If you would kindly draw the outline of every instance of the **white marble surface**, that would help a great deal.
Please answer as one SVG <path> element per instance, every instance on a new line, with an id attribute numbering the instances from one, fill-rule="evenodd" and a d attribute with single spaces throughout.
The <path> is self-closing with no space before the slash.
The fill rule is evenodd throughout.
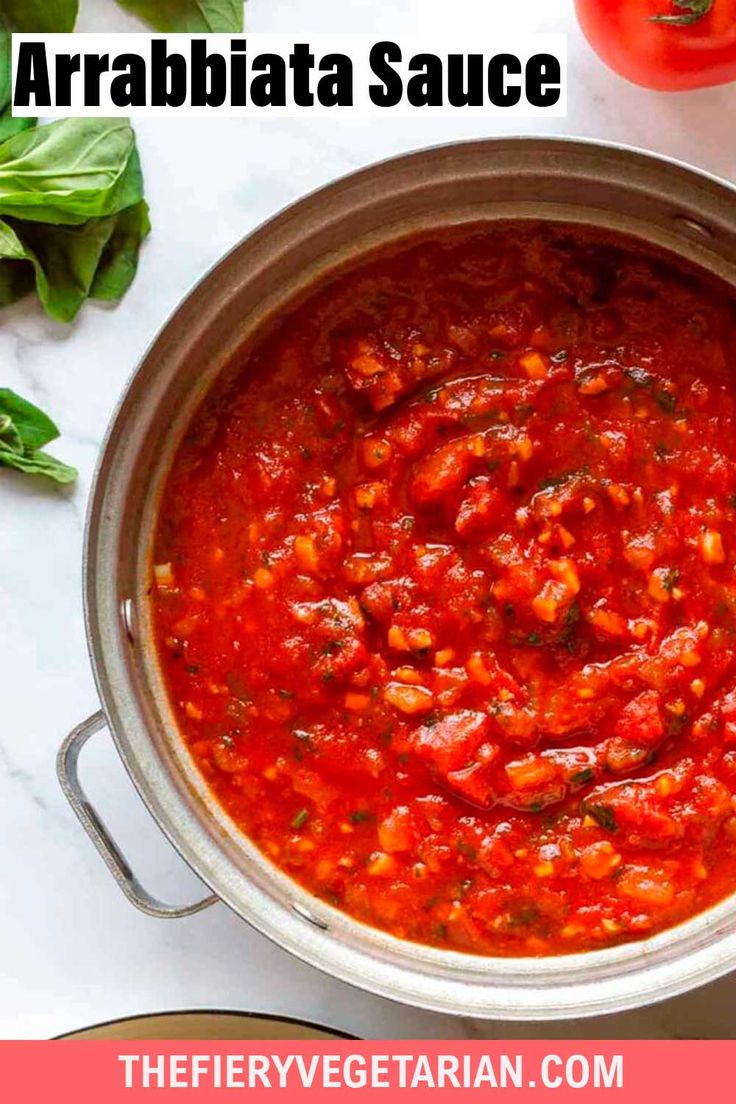
<path id="1" fill-rule="evenodd" d="M 0 476 L 0 1037 L 43 1037 L 120 1015 L 171 1008 L 218 1007 L 251 1009 L 307 1017 L 374 1037 L 530 1036 L 734 1036 L 731 1013 L 736 1005 L 736 977 L 655 1009 L 588 1023 L 540 1025 L 474 1024 L 409 1010 L 353 990 L 295 962 L 220 906 L 184 922 L 158 922 L 138 914 L 120 894 L 59 793 L 53 759 L 64 733 L 97 706 L 85 645 L 80 596 L 80 563 L 85 503 L 101 437 L 119 393 L 137 360 L 183 294 L 219 256 L 258 223 L 301 194 L 374 159 L 440 141 L 530 130 L 590 136 L 649 147 L 736 180 L 736 145 L 733 139 L 736 86 L 678 97 L 650 94 L 625 84 L 598 64 L 575 29 L 571 0 L 524 0 L 517 10 L 533 26 L 570 32 L 570 98 L 568 119 L 525 125 L 485 120 L 433 122 L 410 119 L 374 123 L 149 121 L 138 126 L 155 228 L 144 253 L 139 278 L 124 303 L 113 311 L 88 306 L 72 328 L 53 324 L 31 303 L 11 309 L 0 317 L 0 385 L 10 386 L 50 410 L 64 433 L 56 451 L 82 471 L 73 493 L 60 492 L 5 471 Z M 107 740 L 101 736 L 84 758 L 83 780 L 148 885 L 173 899 L 186 900 L 198 887 L 145 813 Z M 322 30 L 367 31 L 390 37 L 420 26 L 426 0 L 249 0 L 249 29 L 306 32 Z M 452 0 L 453 29 L 467 28 L 467 44 L 493 40 L 493 4 Z M 108 0 L 84 0 L 81 29 L 124 30 L 136 26 Z"/>

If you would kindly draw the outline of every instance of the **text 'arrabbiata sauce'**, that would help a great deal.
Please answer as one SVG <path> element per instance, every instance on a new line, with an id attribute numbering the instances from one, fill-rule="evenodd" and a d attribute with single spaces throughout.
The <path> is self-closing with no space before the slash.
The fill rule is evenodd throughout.
<path id="1" fill-rule="evenodd" d="M 163 494 L 154 551 L 153 600 L 159 657 L 181 731 L 199 768 L 230 816 L 273 862 L 319 897 L 401 938 L 482 954 L 539 955 L 593 949 L 649 934 L 689 917 L 736 889 L 736 381 L 736 309 L 724 289 L 625 243 L 562 226 L 510 223 L 460 228 L 405 243 L 333 278 L 265 334 L 207 399 L 179 448 Z"/>

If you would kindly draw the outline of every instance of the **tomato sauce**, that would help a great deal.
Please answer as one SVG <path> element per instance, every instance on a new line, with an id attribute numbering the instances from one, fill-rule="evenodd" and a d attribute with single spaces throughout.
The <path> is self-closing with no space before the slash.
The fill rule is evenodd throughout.
<path id="1" fill-rule="evenodd" d="M 199 768 L 229 815 L 273 862 L 320 898 L 403 939 L 487 955 L 545 955 L 598 948 L 651 934 L 685 919 L 736 890 L 736 384 L 736 309 L 726 289 L 626 241 L 560 225 L 523 223 L 464 227 L 405 242 L 333 277 L 244 352 L 195 416 L 168 475 L 155 539 L 152 596 L 160 661 L 180 729 Z"/>

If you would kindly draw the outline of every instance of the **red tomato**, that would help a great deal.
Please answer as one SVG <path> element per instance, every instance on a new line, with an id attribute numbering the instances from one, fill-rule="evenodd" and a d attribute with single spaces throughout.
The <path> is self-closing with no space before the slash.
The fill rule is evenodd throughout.
<path id="1" fill-rule="evenodd" d="M 604 62 L 623 77 L 642 86 L 661 91 L 681 91 L 736 81 L 736 0 L 575 0 L 579 23 L 589 42 Z"/>

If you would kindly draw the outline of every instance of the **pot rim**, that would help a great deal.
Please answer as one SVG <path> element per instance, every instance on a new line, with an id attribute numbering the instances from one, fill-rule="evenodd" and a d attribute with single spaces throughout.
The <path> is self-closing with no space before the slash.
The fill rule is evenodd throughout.
<path id="1" fill-rule="evenodd" d="M 131 1028 L 139 1029 L 149 1024 L 165 1030 L 166 1023 L 188 1021 L 200 1023 L 205 1019 L 213 1028 L 224 1021 L 238 1020 L 253 1027 L 253 1035 L 244 1030 L 244 1040 L 270 1038 L 262 1032 L 275 1024 L 294 1028 L 293 1040 L 311 1038 L 315 1032 L 322 1038 L 349 1041 L 358 1037 L 321 1023 L 287 1015 L 220 1007 L 196 1007 L 181 1009 L 169 1009 L 115 1017 L 65 1032 L 53 1038 L 58 1041 L 88 1038 L 92 1033 L 116 1031 L 115 1038 L 120 1040 L 153 1038 L 150 1034 L 128 1034 Z M 156 1040 L 169 1038 L 158 1030 L 155 1036 Z M 207 1036 L 212 1039 L 223 1038 L 221 1032 Z M 169 1037 L 180 1039 L 183 1035 L 177 1034 Z M 196 1039 L 201 1040 L 203 1035 L 198 1031 Z"/>
<path id="2" fill-rule="evenodd" d="M 563 137 L 516 136 L 435 145 L 376 162 L 309 193 L 264 222 L 218 261 L 190 290 L 149 347 L 125 388 L 107 428 L 93 480 L 87 512 L 83 561 L 85 621 L 88 647 L 98 692 L 119 753 L 146 806 L 177 851 L 221 900 L 265 935 L 303 961 L 373 993 L 433 1011 L 481 1018 L 523 1020 L 567 1019 L 625 1010 L 665 999 L 723 975 L 736 964 L 736 897 L 729 898 L 694 918 L 647 939 L 597 951 L 538 959 L 493 958 L 439 950 L 400 940 L 366 926 L 317 900 L 274 868 L 268 872 L 271 885 L 267 891 L 250 876 L 235 877 L 214 840 L 191 839 L 197 823 L 190 809 L 181 808 L 182 794 L 166 767 L 152 754 L 147 758 L 141 740 L 152 738 L 132 700 L 133 690 L 116 663 L 114 678 L 108 665 L 111 632 L 121 636 L 123 624 L 105 629 L 99 601 L 100 529 L 115 520 L 106 511 L 111 469 L 144 372 L 166 352 L 166 343 L 187 318 L 193 300 L 212 292 L 220 274 L 237 264 L 238 257 L 284 230 L 294 215 L 319 203 L 326 209 L 334 201 L 371 183 L 384 172 L 421 167 L 424 162 L 479 152 L 492 156 L 500 150 L 563 154 L 565 150 L 616 158 L 641 170 L 684 177 L 681 183 L 696 192 L 707 187 L 724 201 L 736 199 L 736 188 L 728 182 L 681 162 L 622 144 Z M 289 894 L 288 904 L 274 902 L 270 889 L 275 885 Z M 243 836 L 241 842 L 247 852 L 255 849 Z"/>

